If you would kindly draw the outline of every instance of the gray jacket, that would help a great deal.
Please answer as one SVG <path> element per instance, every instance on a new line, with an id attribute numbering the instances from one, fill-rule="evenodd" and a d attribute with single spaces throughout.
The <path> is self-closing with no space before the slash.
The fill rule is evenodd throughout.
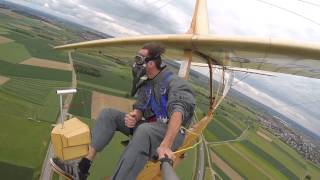
<path id="1" fill-rule="evenodd" d="M 183 120 L 182 125 L 186 127 L 190 124 L 193 114 L 195 106 L 195 95 L 190 85 L 185 81 L 179 77 L 174 73 L 172 73 L 172 77 L 169 82 L 167 91 L 168 99 L 166 107 L 169 118 L 170 118 L 173 112 L 181 112 L 183 116 Z M 160 90 L 161 84 L 164 80 L 164 75 L 166 71 L 169 71 L 168 68 L 164 68 L 154 79 L 148 79 L 144 84 L 138 91 L 137 100 L 133 105 L 133 109 L 138 109 L 142 111 L 145 118 L 153 116 L 154 114 L 151 109 L 151 105 L 148 105 L 145 110 L 143 107 L 146 103 L 148 98 L 148 94 L 146 93 L 147 83 L 151 83 L 151 89 L 156 100 L 159 105 L 161 95 L 160 94 Z"/>

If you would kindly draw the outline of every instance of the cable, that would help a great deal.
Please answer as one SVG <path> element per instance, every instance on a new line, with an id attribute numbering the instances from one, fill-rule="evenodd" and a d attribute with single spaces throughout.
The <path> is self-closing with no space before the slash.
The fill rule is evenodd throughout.
<path id="1" fill-rule="evenodd" d="M 244 76 L 239 80 L 235 82 L 234 81 L 231 85 L 231 87 L 236 85 L 240 82 L 247 78 L 250 74 L 246 72 Z"/>
<path id="2" fill-rule="evenodd" d="M 320 23 L 309 18 L 296 12 L 286 8 L 279 6 L 275 4 L 270 3 L 263 0 L 255 0 L 262 3 L 267 4 L 273 7 L 275 7 L 282 10 L 290 13 L 300 17 L 313 23 L 319 26 L 320 26 Z"/>
<path id="3" fill-rule="evenodd" d="M 317 4 L 309 1 L 301 0 L 297 0 L 295 1 L 299 1 L 313 6 L 320 7 L 320 4 Z"/>
<path id="4" fill-rule="evenodd" d="M 202 142 L 202 138 L 200 138 L 200 140 L 198 142 L 193 145 L 186 148 L 184 148 L 174 152 L 174 154 L 175 154 L 189 150 L 194 148 Z M 195 133 L 192 131 L 182 126 L 180 127 L 183 129 L 187 132 L 197 137 L 198 137 L 202 134 Z M 196 115 L 196 112 L 193 113 Z"/>
<path id="5" fill-rule="evenodd" d="M 200 140 L 195 144 L 186 148 L 181 149 L 177 151 L 173 152 L 175 154 L 189 150 L 194 148 L 202 142 L 202 138 L 200 138 Z"/>

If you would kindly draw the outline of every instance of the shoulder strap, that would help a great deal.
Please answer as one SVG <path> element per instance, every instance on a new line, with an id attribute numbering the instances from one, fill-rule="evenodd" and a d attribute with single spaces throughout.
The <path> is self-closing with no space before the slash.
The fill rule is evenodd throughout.
<path id="1" fill-rule="evenodd" d="M 165 75 L 163 83 L 161 87 L 161 91 L 163 92 L 160 92 L 161 94 L 160 100 L 161 112 L 162 117 L 164 117 L 168 118 L 168 113 L 166 108 L 168 99 L 168 94 L 167 92 L 169 87 L 168 87 L 171 80 L 173 76 L 173 73 L 171 72 L 167 72 Z"/>

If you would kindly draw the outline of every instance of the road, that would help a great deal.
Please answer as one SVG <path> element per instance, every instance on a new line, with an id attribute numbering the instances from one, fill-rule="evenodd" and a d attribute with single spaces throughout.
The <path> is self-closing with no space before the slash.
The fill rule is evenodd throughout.
<path id="1" fill-rule="evenodd" d="M 39 179 L 42 180 L 50 180 L 52 179 L 53 171 L 50 164 L 49 160 L 54 156 L 52 144 L 50 139 L 50 141 L 47 152 L 46 157 L 44 160 L 42 168 L 42 172 Z M 60 123 L 61 119 L 61 114 L 65 116 L 69 110 L 69 108 L 73 98 L 73 94 L 72 94 L 65 95 L 66 98 L 64 102 L 64 107 L 67 107 L 63 109 L 63 113 L 60 113 L 59 117 L 57 119 L 57 123 Z M 77 86 L 77 81 L 76 74 L 74 68 L 72 68 L 72 88 L 76 88 Z M 73 67 L 73 60 L 71 57 L 71 52 L 69 52 L 69 58 L 70 66 Z"/>

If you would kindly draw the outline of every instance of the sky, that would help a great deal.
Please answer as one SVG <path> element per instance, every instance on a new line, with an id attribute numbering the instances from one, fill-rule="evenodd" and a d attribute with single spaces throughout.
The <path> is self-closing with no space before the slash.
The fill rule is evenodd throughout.
<path id="1" fill-rule="evenodd" d="M 183 33 L 187 31 L 192 17 L 195 0 L 84 0 L 8 0 L 17 3 L 41 10 L 95 29 L 102 32 L 118 37 L 127 36 L 151 34 L 160 34 Z M 210 34 L 233 35 L 289 39 L 299 41 L 320 42 L 320 1 L 312 0 L 208 0 L 208 6 L 210 30 Z M 320 101 L 320 80 L 294 76 L 285 75 L 281 75 L 277 78 L 272 78 L 264 76 L 250 75 L 240 82 L 236 81 L 243 78 L 239 73 L 235 80 L 236 83 L 233 88 L 277 110 L 320 136 Z"/>

